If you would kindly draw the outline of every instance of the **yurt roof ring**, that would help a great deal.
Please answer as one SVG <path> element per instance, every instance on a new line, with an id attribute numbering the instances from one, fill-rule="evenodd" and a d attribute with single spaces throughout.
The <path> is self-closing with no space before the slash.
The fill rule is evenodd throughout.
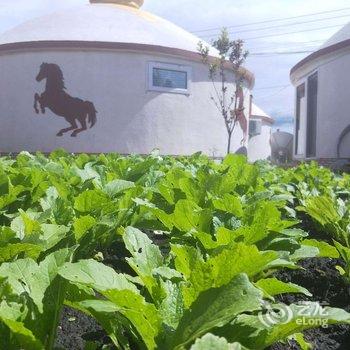
<path id="1" fill-rule="evenodd" d="M 145 0 L 90 0 L 90 3 L 108 3 L 112 4 L 128 6 L 136 8 L 140 8 L 143 5 L 144 1 Z"/>

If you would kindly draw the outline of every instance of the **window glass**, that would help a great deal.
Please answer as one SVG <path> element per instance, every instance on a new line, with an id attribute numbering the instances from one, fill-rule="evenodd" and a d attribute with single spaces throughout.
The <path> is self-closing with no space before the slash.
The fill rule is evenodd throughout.
<path id="1" fill-rule="evenodd" d="M 317 72 L 309 77 L 308 76 L 307 97 L 307 136 L 306 151 L 306 155 L 308 158 L 316 156 L 316 151 L 317 129 L 317 115 L 318 93 L 318 76 Z"/>
<path id="2" fill-rule="evenodd" d="M 155 91 L 167 93 L 172 93 L 179 94 L 190 95 L 191 91 L 192 73 L 192 67 L 183 65 L 161 62 L 149 62 L 148 67 L 148 91 Z"/>
<path id="3" fill-rule="evenodd" d="M 299 155 L 303 154 L 304 150 L 304 144 L 303 142 L 305 137 L 304 134 L 303 125 L 304 121 L 303 120 L 305 117 L 305 106 L 304 108 L 305 100 L 305 84 L 302 84 L 297 87 L 296 115 L 295 134 L 295 155 Z"/>
<path id="4" fill-rule="evenodd" d="M 187 72 L 183 71 L 172 70 L 160 68 L 153 68 L 153 86 L 166 88 L 177 89 L 187 89 Z"/>
<path id="5" fill-rule="evenodd" d="M 260 135 L 262 130 L 262 122 L 259 120 L 250 120 L 249 123 L 249 134 L 252 138 L 252 136 Z"/>

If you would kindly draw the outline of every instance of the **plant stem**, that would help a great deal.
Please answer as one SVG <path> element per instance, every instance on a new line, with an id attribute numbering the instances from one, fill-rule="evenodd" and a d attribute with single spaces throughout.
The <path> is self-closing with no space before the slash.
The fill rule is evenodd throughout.
<path id="1" fill-rule="evenodd" d="M 227 154 L 230 154 L 231 152 L 231 146 L 232 132 L 228 132 L 228 141 L 227 150 Z"/>
<path id="2" fill-rule="evenodd" d="M 50 331 L 46 349 L 49 350 L 53 350 L 56 337 L 57 329 L 59 324 L 61 311 L 65 297 L 66 291 L 67 282 L 60 277 L 58 277 L 59 281 L 58 282 L 58 286 L 57 297 L 55 303 L 54 311 L 52 317 L 52 326 Z"/>

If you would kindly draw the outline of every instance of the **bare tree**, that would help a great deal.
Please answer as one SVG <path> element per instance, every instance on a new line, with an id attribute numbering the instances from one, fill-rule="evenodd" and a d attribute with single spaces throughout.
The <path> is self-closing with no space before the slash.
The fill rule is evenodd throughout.
<path id="1" fill-rule="evenodd" d="M 243 86 L 242 67 L 250 53 L 244 49 L 244 42 L 240 40 L 231 41 L 227 29 L 224 28 L 221 33 L 218 39 L 213 42 L 213 46 L 219 51 L 219 58 L 214 58 L 209 56 L 210 49 L 201 42 L 198 45 L 198 50 L 202 57 L 203 62 L 209 66 L 209 76 L 213 84 L 215 94 L 210 96 L 224 119 L 228 137 L 227 146 L 227 154 L 231 153 L 231 143 L 232 135 L 238 121 L 243 128 L 247 129 L 247 121 L 244 114 L 244 101 Z M 235 84 L 235 93 L 230 93 L 228 89 L 228 80 L 227 75 L 230 71 L 233 75 Z M 215 83 L 219 75 L 220 87 Z M 245 142 L 246 134 L 241 142 Z"/>

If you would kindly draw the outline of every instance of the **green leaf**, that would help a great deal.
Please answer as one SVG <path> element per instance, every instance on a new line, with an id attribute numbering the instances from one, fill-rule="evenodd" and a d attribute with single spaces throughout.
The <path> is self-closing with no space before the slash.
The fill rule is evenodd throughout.
<path id="1" fill-rule="evenodd" d="M 67 282 L 63 280 L 60 276 L 57 276 L 58 270 L 63 264 L 72 259 L 75 247 L 71 248 L 65 248 L 54 252 L 46 257 L 39 265 L 40 273 L 40 277 L 45 283 L 47 287 L 44 294 L 43 305 L 43 314 L 32 318 L 26 325 L 30 329 L 35 330 L 35 335 L 42 341 L 46 348 L 51 349 L 55 339 L 65 296 Z"/>
<path id="2" fill-rule="evenodd" d="M 208 289 L 222 286 L 230 282 L 232 278 L 241 273 L 246 273 L 249 277 L 253 277 L 268 268 L 270 263 L 274 261 L 278 256 L 276 252 L 269 251 L 265 252 L 261 252 L 254 246 L 248 246 L 242 243 L 232 245 L 227 249 L 223 249 L 220 253 L 212 257 L 205 261 L 199 252 L 195 249 L 191 247 L 176 245 L 172 245 L 172 252 L 175 256 L 175 264 L 177 271 L 181 272 L 189 283 L 183 286 L 183 293 L 186 307 L 189 307 L 194 300 L 198 297 L 199 293 Z"/>
<path id="3" fill-rule="evenodd" d="M 105 193 L 107 193 L 110 197 L 114 197 L 116 195 L 123 192 L 128 189 L 135 187 L 135 186 L 134 182 L 127 181 L 119 179 L 118 179 L 108 183 L 104 188 Z"/>
<path id="4" fill-rule="evenodd" d="M 174 213 L 173 214 L 173 220 L 174 224 L 180 231 L 185 232 L 191 231 L 193 229 L 200 229 L 206 224 L 206 220 L 211 220 L 208 214 L 207 210 L 202 209 L 195 203 L 189 200 L 179 200 L 176 204 Z"/>
<path id="5" fill-rule="evenodd" d="M 39 267 L 34 260 L 28 258 L 26 259 L 20 259 L 10 263 L 3 263 L 0 267 L 0 277 L 7 278 L 9 284 L 12 288 L 14 293 L 19 296 L 25 293 L 30 297 L 37 306 L 40 312 L 44 311 L 43 310 L 43 305 L 42 300 L 43 300 L 45 291 L 48 285 L 45 279 L 40 272 Z"/>
<path id="6" fill-rule="evenodd" d="M 262 297 L 262 292 L 253 286 L 246 275 L 240 274 L 234 278 L 227 284 L 218 288 L 213 288 L 202 293 L 192 305 L 190 309 L 185 312 L 173 337 L 172 344 L 176 350 L 191 343 L 201 336 L 215 328 L 224 326 L 233 320 L 239 314 L 245 312 L 251 312 L 257 310 L 261 307 Z"/>
<path id="7" fill-rule="evenodd" d="M 21 185 L 17 186 L 13 186 L 10 181 L 6 181 L 8 184 L 8 193 L 4 195 L 0 196 L 0 210 L 1 210 L 12 203 L 16 202 L 16 201 L 18 198 L 19 194 L 20 194 L 27 189 L 25 187 Z"/>
<path id="8" fill-rule="evenodd" d="M 350 264 L 350 248 L 344 247 L 343 245 L 336 241 L 333 241 L 335 246 L 342 258 L 346 263 L 346 264 Z"/>
<path id="9" fill-rule="evenodd" d="M 88 180 L 95 179 L 99 179 L 100 177 L 100 176 L 93 167 L 91 163 L 87 163 L 84 167 L 84 169 L 82 170 L 77 167 L 73 167 L 73 169 L 72 169 L 76 174 L 76 175 L 80 177 L 83 183 L 87 181 Z"/>
<path id="10" fill-rule="evenodd" d="M 248 227 L 244 227 L 245 230 L 244 241 L 247 244 L 254 244 L 262 240 L 266 239 L 267 235 L 271 232 L 282 232 L 286 229 L 294 225 L 296 222 L 292 222 L 281 220 L 281 213 L 274 202 L 254 202 L 253 204 L 245 209 L 243 223 Z"/>
<path id="11" fill-rule="evenodd" d="M 98 350 L 99 346 L 99 344 L 93 341 L 86 341 L 85 343 L 84 350 Z"/>
<path id="12" fill-rule="evenodd" d="M 78 242 L 96 223 L 96 219 L 89 215 L 85 216 L 83 216 L 75 219 L 74 223 L 73 224 L 75 236 L 75 237 Z"/>
<path id="13" fill-rule="evenodd" d="M 164 211 L 158 208 L 149 208 L 149 210 L 167 229 L 172 230 L 174 226 L 173 217 L 173 215 L 172 214 L 168 214 Z"/>
<path id="14" fill-rule="evenodd" d="M 331 198 L 326 196 L 320 196 L 318 197 L 312 197 L 307 199 L 306 204 L 304 210 L 314 219 L 322 225 L 332 224 L 337 222 L 341 220 L 341 218 L 335 208 L 335 204 Z"/>
<path id="15" fill-rule="evenodd" d="M 261 279 L 257 282 L 255 284 L 257 287 L 263 290 L 265 296 L 269 297 L 271 296 L 272 297 L 280 294 L 291 293 L 299 293 L 303 294 L 307 296 L 312 296 L 310 292 L 306 289 L 302 287 L 292 283 L 286 283 L 279 280 L 275 278 L 267 278 L 265 279 Z"/>
<path id="16" fill-rule="evenodd" d="M 21 318 L 22 318 L 25 313 L 23 309 L 23 305 L 13 302 L 7 302 L 6 300 L 2 300 L 0 304 L 0 318 L 3 318 L 12 320 L 17 321 Z M 11 295 L 11 291 L 8 291 L 6 298 L 9 298 Z M 3 297 L 3 295 L 0 296 Z"/>
<path id="17" fill-rule="evenodd" d="M 226 328 L 224 333 L 228 335 L 228 339 L 238 341 L 247 347 L 258 350 L 262 350 L 278 341 L 286 340 L 290 336 L 308 329 L 323 327 L 327 327 L 334 324 L 350 324 L 350 314 L 343 310 L 329 307 L 323 308 L 317 303 L 310 302 L 300 305 L 293 304 L 289 306 L 282 304 L 276 306 L 278 310 L 282 310 L 278 313 L 270 312 L 276 307 L 272 306 L 267 317 L 262 314 L 260 316 L 248 315 L 241 315 L 233 322 L 231 326 Z"/>
<path id="18" fill-rule="evenodd" d="M 107 195 L 100 191 L 96 190 L 87 190 L 79 195 L 75 200 L 74 207 L 77 210 L 81 212 L 92 212 L 98 210 L 102 210 L 106 205 L 110 203 L 110 200 Z"/>
<path id="19" fill-rule="evenodd" d="M 210 333 L 207 333 L 206 335 L 201 338 L 196 340 L 195 344 L 191 346 L 190 350 L 243 350 L 243 347 L 238 343 L 228 343 L 226 339 L 225 338 L 221 338 Z"/>
<path id="20" fill-rule="evenodd" d="M 19 255 L 23 253 L 25 257 L 28 257 L 33 259 L 36 260 L 40 254 L 42 250 L 40 246 L 32 244 L 26 243 L 16 243 L 14 244 L 8 244 L 7 246 L 1 247 L 0 248 L 0 263 L 6 262 L 10 261 Z"/>
<path id="21" fill-rule="evenodd" d="M 16 242 L 16 233 L 10 228 L 5 226 L 1 226 L 3 227 L 0 227 L 0 247 L 8 244 L 14 242 L 12 243 Z"/>
<path id="22" fill-rule="evenodd" d="M 28 258 L 26 259 L 19 259 L 13 262 L 7 263 L 3 263 L 0 267 L 0 277 L 5 278 L 15 294 L 19 296 L 26 293 L 30 299 L 31 298 L 38 308 L 39 312 L 43 313 L 43 300 L 47 289 L 57 274 L 59 267 L 64 263 L 71 258 L 74 249 L 65 248 L 48 255 L 39 265 L 33 260 Z"/>
<path id="23" fill-rule="evenodd" d="M 319 251 L 319 253 L 318 257 L 325 257 L 332 258 L 336 259 L 339 258 L 339 253 L 335 247 L 323 241 L 321 241 L 314 239 L 306 239 L 302 241 L 302 245 L 307 246 L 311 246 L 316 247 Z"/>
<path id="24" fill-rule="evenodd" d="M 163 264 L 163 257 L 158 247 L 154 245 L 147 235 L 137 229 L 129 227 L 124 232 L 123 239 L 126 247 L 133 257 L 127 259 L 128 263 L 142 280 L 152 297 L 156 300 L 159 298 L 160 294 L 159 286 L 156 279 L 153 275 L 154 269 L 161 267 Z"/>
<path id="25" fill-rule="evenodd" d="M 305 340 L 304 335 L 303 333 L 297 333 L 293 335 L 289 338 L 297 342 L 301 349 L 302 350 L 312 350 L 313 348 L 312 344 L 311 344 Z"/>
<path id="26" fill-rule="evenodd" d="M 250 246 L 240 243 L 234 245 L 228 249 L 223 250 L 222 252 L 212 258 L 208 259 L 207 263 L 213 266 L 213 270 L 216 282 L 220 284 L 225 284 L 229 282 L 232 277 L 240 273 L 246 273 L 249 277 L 253 277 L 266 269 L 269 263 L 275 260 L 278 256 L 275 252 L 269 251 L 260 251 L 254 246 Z"/>
<path id="27" fill-rule="evenodd" d="M 247 163 L 247 160 L 245 156 L 241 155 L 232 154 L 228 154 L 224 159 L 222 163 L 224 165 L 230 166 L 236 170 L 237 170 L 244 167 Z"/>
<path id="28" fill-rule="evenodd" d="M 84 300 L 77 303 L 80 307 L 87 309 L 92 309 L 99 313 L 113 313 L 121 311 L 122 309 L 112 302 L 107 300 L 99 300 L 95 299 L 93 300 Z"/>
<path id="29" fill-rule="evenodd" d="M 300 244 L 293 238 L 283 237 L 279 237 L 270 241 L 267 247 L 269 250 L 280 251 L 290 252 L 294 253 L 296 250 L 300 248 Z"/>
<path id="30" fill-rule="evenodd" d="M 75 249 L 75 246 L 70 248 L 65 248 L 56 251 L 47 256 L 39 265 L 40 270 L 41 274 L 45 276 L 48 279 L 47 284 L 49 285 L 56 277 L 60 269 L 63 265 L 71 260 Z"/>
<path id="31" fill-rule="evenodd" d="M 199 204 L 203 201 L 205 196 L 205 192 L 204 189 L 199 186 L 195 179 L 191 178 L 184 178 L 186 177 L 179 179 L 179 186 L 182 191 L 186 194 L 187 199 L 194 202 Z"/>
<path id="32" fill-rule="evenodd" d="M 174 280 L 182 280 L 183 277 L 182 274 L 177 271 L 166 266 L 162 266 L 160 267 L 154 268 L 152 271 L 153 275 L 162 277 L 162 278 L 170 280 L 176 279 Z"/>
<path id="33" fill-rule="evenodd" d="M 62 240 L 65 238 L 70 229 L 67 227 L 62 225 L 48 224 L 41 224 L 42 235 L 41 236 L 41 245 L 43 246 L 44 250 L 47 250 L 52 248 Z"/>
<path id="34" fill-rule="evenodd" d="M 345 266 L 344 269 L 340 266 L 338 266 L 336 267 L 340 274 L 346 278 L 347 282 L 349 282 L 350 284 L 350 248 L 345 247 L 338 242 L 334 241 L 335 246 L 339 253 L 341 257 L 344 261 L 345 262 Z"/>
<path id="35" fill-rule="evenodd" d="M 226 246 L 232 243 L 239 237 L 243 234 L 242 230 L 238 230 L 234 231 L 228 229 L 224 227 L 219 227 L 217 230 L 215 235 L 215 239 L 213 239 L 212 235 L 202 232 L 198 232 L 194 233 L 194 236 L 203 244 L 204 248 L 209 250 L 218 248 L 224 246 Z"/>
<path id="36" fill-rule="evenodd" d="M 222 198 L 213 200 L 214 207 L 224 212 L 230 213 L 239 218 L 242 217 L 243 213 L 243 209 L 242 207 L 241 200 L 237 197 L 233 195 L 229 194 L 225 194 Z"/>
<path id="37" fill-rule="evenodd" d="M 175 194 L 173 189 L 164 182 L 158 184 L 158 190 L 162 197 L 170 204 L 174 205 L 175 203 Z"/>
<path id="38" fill-rule="evenodd" d="M 94 260 L 90 259 L 91 260 L 82 260 L 76 263 L 65 263 L 59 270 L 59 275 L 71 282 L 77 284 L 82 284 L 95 289 L 100 292 L 113 289 L 118 290 L 131 290 L 137 293 L 137 288 L 133 284 L 129 282 L 125 275 L 116 273 L 113 269 L 105 265 Z"/>
<path id="39" fill-rule="evenodd" d="M 30 215 L 22 210 L 18 210 L 20 211 L 20 215 L 11 221 L 11 228 L 15 233 L 16 231 L 16 236 L 21 239 L 22 239 L 27 236 L 31 236 L 32 234 L 37 233 L 41 231 L 41 227 L 39 222 L 30 216 L 34 216 L 35 215 Z"/>
<path id="40" fill-rule="evenodd" d="M 20 212 L 20 216 L 23 222 L 24 226 L 25 233 L 29 235 L 35 232 L 36 232 L 40 231 L 41 227 L 39 222 L 35 220 L 25 212 L 24 211 L 20 209 L 19 212 Z"/>
<path id="41" fill-rule="evenodd" d="M 22 322 L 15 321 L 10 319 L 4 318 L 3 315 L 0 315 L 0 319 L 10 330 L 16 339 L 23 349 L 30 350 L 44 350 L 44 346 L 42 344 L 34 335 L 31 330 L 27 329 Z"/>
<path id="42" fill-rule="evenodd" d="M 129 320 L 139 333 L 148 349 L 156 349 L 156 337 L 159 335 L 161 323 L 156 307 L 152 304 L 146 302 L 142 296 L 130 290 L 108 290 L 101 293 L 118 307 L 120 308 L 120 313 Z"/>
<path id="43" fill-rule="evenodd" d="M 341 276 L 346 276 L 346 271 L 340 266 L 336 266 L 337 271 L 339 272 Z"/>
<path id="44" fill-rule="evenodd" d="M 168 326 L 171 331 L 176 329 L 180 320 L 183 315 L 184 311 L 184 303 L 180 285 L 169 280 L 165 281 L 165 282 L 161 281 L 162 290 L 164 291 L 165 295 L 163 298 L 161 303 L 158 308 L 161 319 L 164 324 Z"/>
<path id="45" fill-rule="evenodd" d="M 305 245 L 301 245 L 299 249 L 298 249 L 292 254 L 290 256 L 291 261 L 297 261 L 308 258 L 312 258 L 317 257 L 320 253 L 319 249 L 317 247 Z"/>

